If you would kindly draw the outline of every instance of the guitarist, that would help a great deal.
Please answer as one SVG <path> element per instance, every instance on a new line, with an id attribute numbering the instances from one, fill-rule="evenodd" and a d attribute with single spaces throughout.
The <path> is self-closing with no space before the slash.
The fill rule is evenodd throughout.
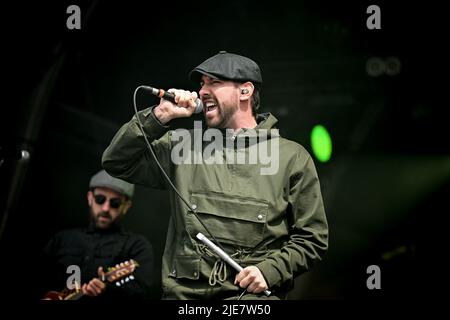
<path id="1" fill-rule="evenodd" d="M 130 208 L 132 204 L 131 200 L 134 192 L 134 185 L 113 177 L 102 170 L 91 178 L 87 194 L 90 222 L 87 228 L 67 230 L 58 233 L 48 242 L 43 251 L 43 268 L 41 276 L 43 282 L 42 291 L 61 290 L 66 287 L 67 279 L 74 273 L 68 273 L 68 267 L 72 265 L 80 267 L 81 288 L 85 300 L 89 297 L 96 297 L 100 299 L 126 298 L 141 299 L 151 298 L 151 294 L 153 271 L 153 253 L 152 246 L 144 236 L 131 233 L 123 229 L 120 225 L 120 221 Z M 109 285 L 101 280 L 104 273 L 103 267 L 109 267 L 131 259 L 136 260 L 139 266 L 133 273 L 134 280 L 125 283 L 119 287 L 115 285 Z"/>

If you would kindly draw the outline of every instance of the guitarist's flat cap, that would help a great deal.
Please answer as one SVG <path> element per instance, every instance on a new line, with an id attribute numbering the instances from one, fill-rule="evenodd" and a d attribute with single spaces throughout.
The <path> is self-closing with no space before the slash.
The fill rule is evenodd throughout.
<path id="1" fill-rule="evenodd" d="M 103 187 L 111 189 L 125 195 L 129 198 L 132 198 L 134 191 L 134 185 L 120 179 L 115 178 L 109 175 L 105 170 L 101 170 L 92 177 L 89 184 L 89 188 Z"/>

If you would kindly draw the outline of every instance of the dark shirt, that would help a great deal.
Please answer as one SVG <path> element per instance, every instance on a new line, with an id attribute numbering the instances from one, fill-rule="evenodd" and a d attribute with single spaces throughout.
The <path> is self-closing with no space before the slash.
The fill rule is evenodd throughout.
<path id="1" fill-rule="evenodd" d="M 72 273 L 67 273 L 67 267 L 71 265 L 78 265 L 81 271 L 81 285 L 86 283 L 98 276 L 97 269 L 101 265 L 106 273 L 108 267 L 113 267 L 117 264 L 133 259 L 139 264 L 133 274 L 134 280 L 126 282 L 118 288 L 115 284 L 108 284 L 106 289 L 97 299 L 125 298 L 140 299 L 150 298 L 151 292 L 154 260 L 152 246 L 144 236 L 128 232 L 117 226 L 104 230 L 96 229 L 92 224 L 86 229 L 73 229 L 60 232 L 54 236 L 43 250 L 44 256 L 42 276 L 43 283 L 42 288 L 44 292 L 53 290 L 60 291 L 65 288 L 67 279 Z M 82 297 L 86 299 L 90 297 Z"/>

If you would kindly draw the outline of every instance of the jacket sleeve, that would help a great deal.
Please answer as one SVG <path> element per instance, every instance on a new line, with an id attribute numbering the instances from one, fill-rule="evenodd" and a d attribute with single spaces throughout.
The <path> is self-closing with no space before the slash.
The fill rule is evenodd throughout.
<path id="1" fill-rule="evenodd" d="M 287 213 L 290 229 L 289 241 L 279 250 L 274 251 L 268 258 L 257 265 L 263 274 L 268 284 L 269 288 L 275 287 L 279 287 L 292 284 L 294 277 L 309 270 L 315 262 L 320 261 L 328 248 L 328 226 L 324 209 L 318 176 L 312 159 L 308 153 L 305 158 L 304 154 L 298 154 L 291 172 L 289 182 L 290 186 L 288 198 L 289 202 Z"/>
<path id="2" fill-rule="evenodd" d="M 153 188 L 166 189 L 165 181 L 160 171 L 149 150 L 135 115 L 131 120 L 120 128 L 103 154 L 102 163 L 104 169 L 113 176 L 135 184 L 145 185 Z M 170 173 L 170 137 L 168 131 L 169 127 L 163 125 L 157 120 L 152 111 L 153 107 L 139 112 L 138 115 L 144 128 L 145 133 L 165 171 Z"/>

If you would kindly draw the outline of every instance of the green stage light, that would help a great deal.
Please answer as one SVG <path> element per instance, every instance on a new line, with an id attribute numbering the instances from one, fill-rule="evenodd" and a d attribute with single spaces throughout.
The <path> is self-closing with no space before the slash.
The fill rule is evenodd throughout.
<path id="1" fill-rule="evenodd" d="M 315 125 L 312 130 L 310 139 L 311 141 L 312 150 L 316 158 L 321 162 L 326 162 L 330 160 L 332 152 L 332 141 L 330 135 L 325 127 L 321 125 Z"/>

